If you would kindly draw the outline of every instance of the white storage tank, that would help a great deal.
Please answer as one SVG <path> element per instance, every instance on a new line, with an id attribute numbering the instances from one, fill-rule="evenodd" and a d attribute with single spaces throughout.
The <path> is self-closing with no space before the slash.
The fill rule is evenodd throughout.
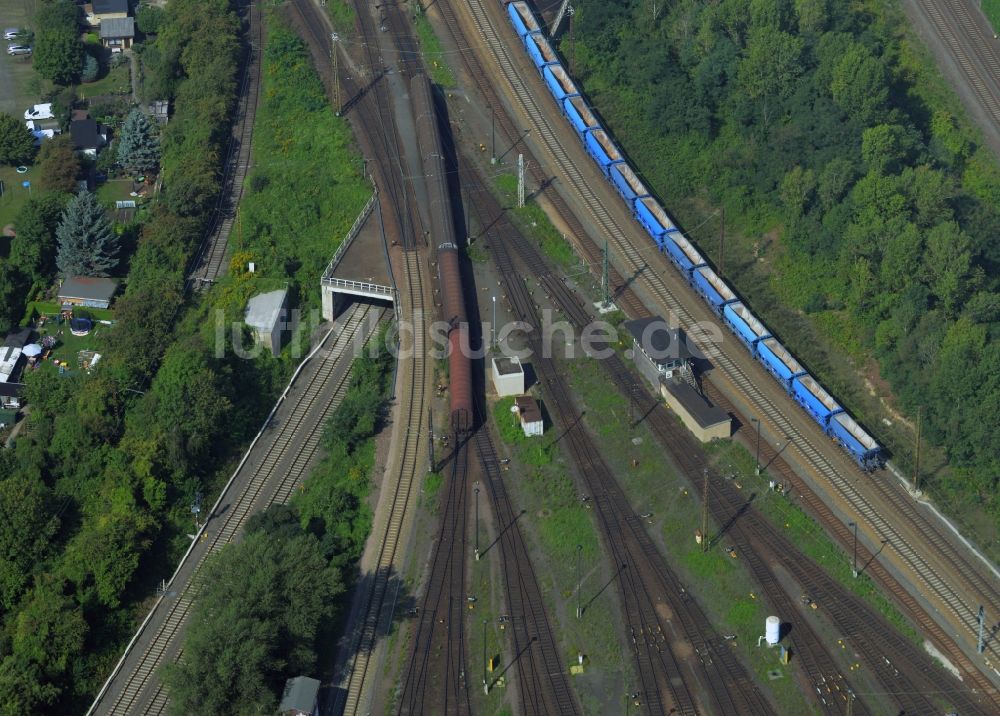
<path id="1" fill-rule="evenodd" d="M 781 620 L 776 616 L 768 616 L 766 619 L 765 638 L 768 645 L 771 646 L 777 645 L 780 639 L 780 634 Z"/>

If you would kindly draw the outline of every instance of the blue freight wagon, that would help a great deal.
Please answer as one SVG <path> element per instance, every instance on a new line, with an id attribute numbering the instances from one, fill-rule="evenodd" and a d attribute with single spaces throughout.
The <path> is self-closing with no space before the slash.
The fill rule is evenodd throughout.
<path id="1" fill-rule="evenodd" d="M 696 268 L 702 266 L 706 263 L 698 251 L 683 235 L 678 229 L 665 234 L 662 245 L 672 260 L 680 269 L 687 280 L 691 281 L 691 273 Z"/>
<path id="2" fill-rule="evenodd" d="M 792 391 L 792 380 L 796 377 L 806 373 L 802 366 L 786 348 L 774 336 L 757 342 L 757 355 L 768 371 L 773 374 L 790 394 Z"/>
<path id="3" fill-rule="evenodd" d="M 581 141 L 585 141 L 586 134 L 594 130 L 600 129 L 601 126 L 584 100 L 581 96 L 575 96 L 566 99 L 563 103 L 563 110 L 571 124 L 576 131 Z"/>
<path id="4" fill-rule="evenodd" d="M 664 238 L 668 231 L 677 231 L 676 227 L 665 211 L 653 197 L 645 197 L 636 200 L 634 204 L 635 216 L 647 231 L 661 250 L 665 249 Z"/>
<path id="5" fill-rule="evenodd" d="M 579 95 L 579 91 L 572 79 L 561 64 L 553 64 L 544 67 L 542 74 L 547 86 L 559 106 L 562 107 L 564 102 L 567 98 Z"/>
<path id="6" fill-rule="evenodd" d="M 830 418 L 843 410 L 839 405 L 819 383 L 809 375 L 807 374 L 793 378 L 793 396 L 820 425 L 826 431 L 828 430 Z"/>
<path id="7" fill-rule="evenodd" d="M 644 185 L 639 179 L 630 165 L 624 162 L 611 166 L 609 175 L 612 182 L 621 195 L 630 206 L 633 206 L 636 199 L 641 197 L 648 196 L 649 192 Z"/>
<path id="8" fill-rule="evenodd" d="M 523 42 L 528 34 L 540 31 L 539 25 L 532 13 L 526 2 L 521 1 L 508 4 L 507 11 L 510 19 L 519 37 Z"/>
<path id="9" fill-rule="evenodd" d="M 621 154 L 608 135 L 603 129 L 598 129 L 588 133 L 585 138 L 585 145 L 588 152 L 594 159 L 604 174 L 608 175 L 612 166 L 616 163 L 624 161 Z"/>
<path id="10" fill-rule="evenodd" d="M 741 302 L 733 302 L 725 305 L 723 309 L 723 318 L 727 324 L 749 349 L 753 354 L 756 344 L 761 340 L 770 337 L 770 333 L 763 323 L 752 314 L 746 305 Z"/>
<path id="11" fill-rule="evenodd" d="M 692 281 L 695 288 L 713 308 L 717 314 L 722 314 L 723 308 L 726 304 L 736 301 L 737 297 L 727 284 L 708 266 L 703 266 L 694 270 L 692 274 Z"/>
<path id="12" fill-rule="evenodd" d="M 558 57 L 552 49 L 548 41 L 539 33 L 525 35 L 525 45 L 529 56 L 540 73 L 545 66 L 559 63 Z"/>
<path id="13" fill-rule="evenodd" d="M 881 447 L 858 423 L 844 411 L 833 416 L 829 424 L 830 432 L 837 441 L 854 456 L 864 470 L 870 471 L 882 467 L 883 460 Z"/>

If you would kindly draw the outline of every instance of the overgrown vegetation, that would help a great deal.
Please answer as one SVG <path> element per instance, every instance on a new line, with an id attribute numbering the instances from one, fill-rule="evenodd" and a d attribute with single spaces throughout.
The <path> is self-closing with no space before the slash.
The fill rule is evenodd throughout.
<path id="1" fill-rule="evenodd" d="M 241 388 L 241 377 L 230 377 L 227 362 L 216 359 L 191 325 L 178 324 L 184 309 L 183 270 L 206 221 L 205 210 L 217 191 L 217 172 L 234 96 L 239 27 L 226 0 L 172 0 L 166 12 L 170 56 L 160 70 L 173 79 L 175 113 L 163 137 L 164 192 L 128 264 L 128 287 L 116 306 L 117 325 L 102 338 L 102 367 L 90 376 L 74 371 L 63 377 L 50 370 L 33 371 L 26 377 L 31 414 L 14 450 L 0 450 L 0 511 L 17 526 L 0 537 L 2 644 L 0 651 L 0 701 L 9 712 L 81 713 L 107 674 L 133 627 L 134 605 L 146 592 L 139 579 L 156 579 L 169 573 L 170 542 L 180 531 L 174 520 L 188 521 L 190 496 L 207 482 L 251 424 L 246 408 L 229 410 Z M 55 234 L 65 199 L 50 193 L 28 202 L 17 219 L 19 237 L 35 237 L 37 244 L 15 242 L 17 259 L 0 264 L 0 272 L 16 277 L 16 290 L 9 294 L 16 321 L 35 288 L 47 285 L 55 269 Z"/>
<path id="2" fill-rule="evenodd" d="M 315 673 L 319 659 L 336 640 L 329 626 L 340 612 L 344 585 L 350 581 L 371 527 L 371 510 L 365 503 L 374 461 L 374 436 L 382 424 L 392 365 L 383 330 L 371 343 L 377 350 L 363 354 L 355 361 L 349 389 L 328 423 L 323 445 L 327 453 L 290 506 L 276 505 L 248 521 L 245 540 L 229 545 L 206 564 L 184 646 L 185 659 L 167 673 L 173 712 L 179 715 L 219 712 L 273 713 L 287 677 Z"/>
<path id="3" fill-rule="evenodd" d="M 333 114 L 303 42 L 276 18 L 270 24 L 264 61 L 263 102 L 257 116 L 254 134 L 254 168 L 247 181 L 238 227 L 233 236 L 234 247 L 248 261 L 255 261 L 256 272 L 225 284 L 219 300 L 230 310 L 241 310 L 247 298 L 259 289 L 257 284 L 276 278 L 289 281 L 290 288 L 305 310 L 319 301 L 313 286 L 372 192 L 372 185 L 361 177 L 362 162 L 349 150 L 352 140 L 348 123 Z"/>
<path id="4" fill-rule="evenodd" d="M 874 0 L 853 4 L 781 0 L 728 0 L 707 4 L 686 0 L 666 6 L 635 0 L 583 0 L 574 15 L 576 71 L 585 89 L 649 181 L 683 222 L 694 228 L 702 249 L 718 259 L 717 242 L 697 230 L 716 207 L 725 207 L 728 229 L 726 271 L 769 324 L 884 441 L 900 440 L 880 423 L 856 369 L 844 360 L 875 358 L 904 410 L 923 409 L 923 436 L 941 447 L 953 469 L 935 477 L 935 489 L 958 510 L 980 505 L 996 516 L 1000 510 L 995 491 L 1000 455 L 1000 391 L 991 386 L 1000 368 L 1000 270 L 1000 168 L 954 109 L 957 102 L 906 35 L 899 7 Z M 908 440 L 899 447 L 904 462 L 909 453 Z"/>

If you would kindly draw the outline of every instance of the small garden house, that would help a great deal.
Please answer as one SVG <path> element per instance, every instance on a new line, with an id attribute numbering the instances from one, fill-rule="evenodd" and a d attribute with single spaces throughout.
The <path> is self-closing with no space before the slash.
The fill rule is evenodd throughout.
<path id="1" fill-rule="evenodd" d="M 104 309 L 110 308 L 111 300 L 118 288 L 116 280 L 107 278 L 85 277 L 77 276 L 65 280 L 57 295 L 63 310 L 76 306 Z"/>

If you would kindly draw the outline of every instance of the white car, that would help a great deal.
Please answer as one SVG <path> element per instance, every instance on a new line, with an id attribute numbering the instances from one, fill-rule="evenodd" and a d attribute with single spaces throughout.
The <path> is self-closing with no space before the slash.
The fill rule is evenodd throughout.
<path id="1" fill-rule="evenodd" d="M 32 50 L 30 46 L 13 44 L 8 46 L 7 50 L 7 54 L 11 56 L 22 55 L 28 55 L 32 53 Z"/>
<path id="2" fill-rule="evenodd" d="M 42 104 L 36 104 L 24 112 L 24 120 L 34 120 L 49 119 L 54 117 L 52 110 L 52 103 L 46 103 Z"/>
<path id="3" fill-rule="evenodd" d="M 7 28 L 4 32 L 4 39 L 8 41 L 16 39 L 16 38 L 22 31 L 18 28 Z"/>

